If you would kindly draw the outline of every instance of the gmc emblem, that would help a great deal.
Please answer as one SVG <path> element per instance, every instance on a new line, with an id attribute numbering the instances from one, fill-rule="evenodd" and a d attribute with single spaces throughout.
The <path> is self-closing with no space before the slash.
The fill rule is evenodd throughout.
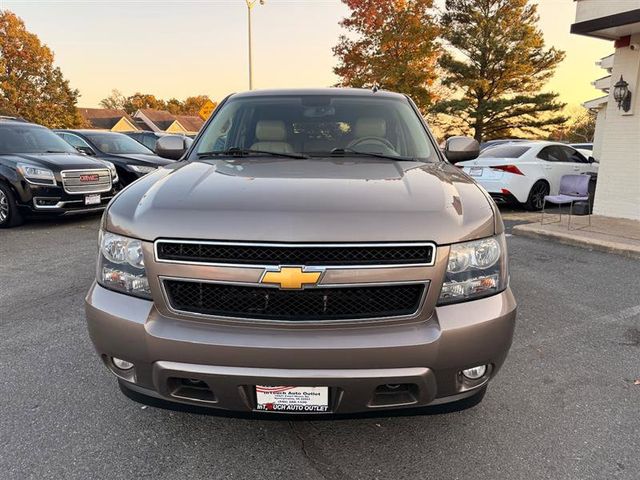
<path id="1" fill-rule="evenodd" d="M 96 182 L 100 179 L 98 174 L 83 174 L 85 175 L 80 175 L 79 180 L 80 178 L 80 182 Z"/>

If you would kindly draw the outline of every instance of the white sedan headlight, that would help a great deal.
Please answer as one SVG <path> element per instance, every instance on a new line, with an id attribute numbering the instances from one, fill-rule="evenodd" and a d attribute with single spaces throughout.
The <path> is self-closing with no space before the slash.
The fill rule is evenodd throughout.
<path id="1" fill-rule="evenodd" d="M 99 234 L 99 256 L 97 274 L 97 282 L 105 288 L 140 297 L 150 299 L 151 294 L 145 268 L 141 241 L 101 230 Z"/>
<path id="2" fill-rule="evenodd" d="M 508 278 L 506 255 L 506 243 L 503 235 L 452 245 L 450 249 L 447 269 L 438 304 L 440 305 L 454 303 L 489 296 L 504 290 L 507 286 Z"/>
<path id="3" fill-rule="evenodd" d="M 17 169 L 29 183 L 43 185 L 55 185 L 56 183 L 54 174 L 51 170 L 37 166 L 25 163 L 17 163 Z"/>

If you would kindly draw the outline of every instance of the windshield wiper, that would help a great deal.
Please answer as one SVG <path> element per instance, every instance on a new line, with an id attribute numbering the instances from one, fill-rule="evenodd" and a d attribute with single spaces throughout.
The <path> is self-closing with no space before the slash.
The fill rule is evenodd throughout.
<path id="1" fill-rule="evenodd" d="M 330 151 L 331 156 L 368 156 L 378 158 L 388 159 L 396 161 L 416 161 L 416 158 L 409 157 L 390 155 L 380 153 L 368 152 L 359 151 L 348 148 L 336 148 Z"/>
<path id="2" fill-rule="evenodd" d="M 246 149 L 237 147 L 233 147 L 226 150 L 205 152 L 196 154 L 199 159 L 216 157 L 219 156 L 225 156 L 246 157 L 254 154 L 263 155 L 267 155 L 279 157 L 283 157 L 297 159 L 306 159 L 310 157 L 300 154 L 279 152 L 251 149 Z"/>
<path id="3" fill-rule="evenodd" d="M 70 153 L 66 151 L 51 150 L 46 150 L 45 154 L 46 153 Z"/>

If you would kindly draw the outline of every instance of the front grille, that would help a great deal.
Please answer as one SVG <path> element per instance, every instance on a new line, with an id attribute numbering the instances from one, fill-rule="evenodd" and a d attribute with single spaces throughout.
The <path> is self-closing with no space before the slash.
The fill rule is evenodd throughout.
<path id="1" fill-rule="evenodd" d="M 157 256 L 159 260 L 183 261 L 209 263 L 247 264 L 262 265 L 311 265 L 315 266 L 350 265 L 422 264 L 432 264 L 434 259 L 434 248 L 432 244 L 368 245 L 340 245 L 322 246 L 312 245 L 308 246 L 302 245 L 289 246 L 285 245 L 245 245 L 226 243 L 210 243 L 157 241 Z"/>
<path id="2" fill-rule="evenodd" d="M 70 170 L 61 172 L 62 183 L 65 191 L 68 193 L 97 193 L 109 191 L 112 187 L 112 181 L 109 169 L 92 169 L 90 170 Z"/>
<path id="3" fill-rule="evenodd" d="M 224 317 L 293 321 L 317 321 L 328 320 L 369 319 L 410 315 L 417 312 L 426 286 L 421 284 L 366 287 L 322 288 L 313 288 L 302 290 L 281 290 L 273 288 L 240 286 L 173 280 L 163 280 L 170 306 L 177 311 Z"/>

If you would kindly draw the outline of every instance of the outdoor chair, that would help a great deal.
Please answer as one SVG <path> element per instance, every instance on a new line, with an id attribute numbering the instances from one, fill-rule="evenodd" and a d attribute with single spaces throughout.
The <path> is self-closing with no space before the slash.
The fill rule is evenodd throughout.
<path id="1" fill-rule="evenodd" d="M 579 228 L 591 226 L 591 197 L 589 193 L 589 184 L 591 176 L 583 174 L 574 175 L 566 175 L 562 176 L 558 195 L 548 195 L 544 197 L 541 221 L 541 225 L 544 225 L 545 207 L 547 202 L 560 206 L 566 205 L 570 206 L 569 212 L 568 229 L 571 230 L 571 223 L 573 212 L 573 207 L 576 202 L 588 202 L 588 216 L 589 224 Z M 546 224 L 555 223 L 562 223 L 562 210 L 559 213 L 559 220 L 550 222 Z"/>

